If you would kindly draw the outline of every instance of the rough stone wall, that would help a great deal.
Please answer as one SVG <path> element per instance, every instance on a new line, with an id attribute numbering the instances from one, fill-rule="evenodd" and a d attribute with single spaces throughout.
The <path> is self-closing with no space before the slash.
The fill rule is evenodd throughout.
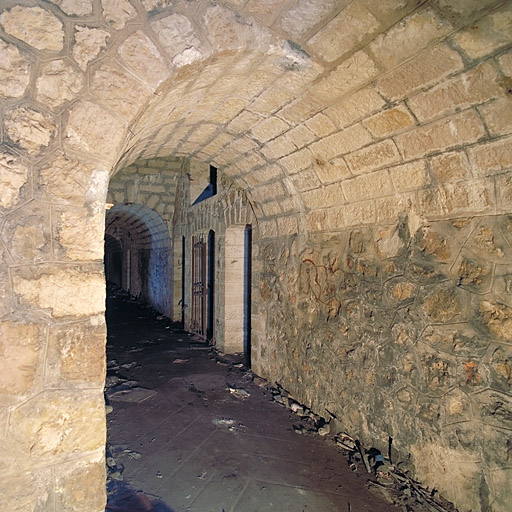
<path id="1" fill-rule="evenodd" d="M 194 158 L 214 165 L 251 199 L 261 235 L 280 244 L 293 235 L 304 244 L 308 234 L 396 225 L 401 216 L 433 223 L 468 216 L 497 216 L 511 213 L 511 5 L 506 0 L 402 1 L 372 0 L 303 0 L 195 1 L 65 0 L 23 2 L 4 0 L 0 6 L 0 296 L 2 393 L 0 403 L 1 484 L 6 508 L 103 511 L 102 420 L 103 335 L 81 337 L 80 330 L 103 329 L 104 287 L 102 264 L 105 195 L 109 174 L 138 160 L 174 155 Z M 500 511 L 510 478 L 506 471 L 483 464 L 487 480 L 459 504 L 464 511 L 476 506 L 480 490 L 483 509 L 487 487 L 492 508 Z M 440 487 L 465 478 L 424 473 L 425 483 Z M 273 327 L 260 315 L 253 324 L 272 338 Z M 71 352 L 56 333 L 69 327 Z M 424 449 L 445 449 L 418 436 Z M 76 381 L 65 368 L 77 360 Z M 511 307 L 509 290 L 498 301 Z M 494 437 L 484 428 L 481 443 Z M 511 402 L 503 397 L 502 411 Z M 467 415 L 479 414 L 476 405 Z M 78 370 L 90 366 L 87 376 Z M 448 497 L 461 498 L 454 490 Z"/>
<path id="2" fill-rule="evenodd" d="M 512 282 L 512 216 L 465 217 L 418 224 L 415 219 L 404 217 L 394 226 L 377 226 L 343 231 L 332 235 L 315 235 L 306 241 L 291 237 L 262 243 L 261 252 L 260 309 L 266 313 L 266 341 L 258 358 L 258 366 L 325 418 L 337 417 L 336 426 L 362 439 L 365 444 L 386 451 L 389 435 L 394 439 L 395 459 L 407 462 L 421 481 L 437 483 L 439 491 L 465 510 L 507 510 L 512 499 L 510 486 L 502 488 L 502 483 L 510 480 L 510 434 L 512 426 L 512 308 L 509 302 Z"/>

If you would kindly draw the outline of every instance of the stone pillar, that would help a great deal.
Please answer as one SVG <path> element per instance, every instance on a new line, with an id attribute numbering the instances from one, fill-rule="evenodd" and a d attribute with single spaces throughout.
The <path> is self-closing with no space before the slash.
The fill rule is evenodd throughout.
<path id="1" fill-rule="evenodd" d="M 1 196 L 3 219 L 1 233 L 4 244 L 0 247 L 0 408 L 0 493 L 4 510 L 67 510 L 101 512 L 106 507 L 104 450 L 106 435 L 103 389 L 105 376 L 105 288 L 103 266 L 104 207 L 108 172 L 97 165 L 80 162 L 62 153 L 46 155 L 34 166 L 3 151 L 0 170 L 2 184 L 8 184 L 8 194 Z"/>

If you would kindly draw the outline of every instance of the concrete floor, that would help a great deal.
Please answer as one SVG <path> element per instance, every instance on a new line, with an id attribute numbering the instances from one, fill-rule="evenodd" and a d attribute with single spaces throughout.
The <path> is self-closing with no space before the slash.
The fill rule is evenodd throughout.
<path id="1" fill-rule="evenodd" d="M 108 358 L 107 401 L 114 409 L 108 416 L 108 453 L 113 479 L 108 483 L 109 499 L 107 510 L 114 512 L 258 512 L 279 510 L 284 512 L 323 511 L 358 512 L 392 512 L 398 510 L 367 489 L 368 474 L 350 470 L 346 458 L 331 439 L 317 435 L 297 435 L 293 427 L 301 424 L 300 418 L 273 401 L 269 390 L 252 382 L 252 375 L 228 358 L 223 359 L 150 309 L 139 305 L 118 292 L 109 294 L 107 311 L 108 331 Z M 249 392 L 231 393 L 228 386 Z"/>

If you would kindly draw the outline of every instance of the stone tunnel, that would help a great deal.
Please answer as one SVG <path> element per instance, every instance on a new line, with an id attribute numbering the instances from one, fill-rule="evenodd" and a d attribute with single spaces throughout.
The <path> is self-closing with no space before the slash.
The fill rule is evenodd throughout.
<path id="1" fill-rule="evenodd" d="M 371 446 L 385 448 L 389 437 L 420 483 L 436 489 L 462 511 L 510 511 L 512 490 L 512 4 L 503 0 L 3 0 L 0 5 L 0 478 L 3 510 L 101 512 L 105 507 L 105 277 L 192 331 L 208 336 L 219 350 L 228 353 L 248 351 L 247 327 L 250 323 L 250 362 L 254 372 L 285 387 L 311 409 L 343 418 L 342 428 Z M 211 293 L 215 298 L 207 307 L 194 307 L 195 246 L 206 248 Z"/>

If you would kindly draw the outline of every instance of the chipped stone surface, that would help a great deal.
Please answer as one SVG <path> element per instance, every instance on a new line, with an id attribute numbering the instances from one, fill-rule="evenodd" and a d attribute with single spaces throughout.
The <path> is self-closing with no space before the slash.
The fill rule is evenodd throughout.
<path id="1" fill-rule="evenodd" d="M 103 235 L 105 227 L 104 218 L 104 210 L 92 215 L 90 215 L 86 208 L 78 208 L 63 208 L 55 209 L 53 213 L 54 217 L 54 234 L 55 242 L 59 245 L 56 251 L 61 257 L 65 257 L 71 260 L 99 260 L 103 259 L 104 245 Z"/>
<path id="2" fill-rule="evenodd" d="M 42 103 L 54 108 L 58 107 L 67 101 L 73 99 L 83 86 L 83 77 L 74 70 L 72 66 L 68 64 L 63 60 L 55 60 L 44 66 L 41 71 L 41 76 L 37 79 L 36 86 L 37 93 L 35 98 Z"/>
<path id="3" fill-rule="evenodd" d="M 422 11 L 416 12 L 393 27 L 370 44 L 370 49 L 380 63 L 386 69 L 391 69 L 417 53 L 421 50 L 428 44 L 448 34 L 451 29 L 451 25 L 446 21 L 439 18 L 433 10 L 426 9 Z"/>
<path id="4" fill-rule="evenodd" d="M 72 50 L 73 56 L 75 60 L 83 71 L 85 71 L 89 62 L 97 57 L 100 53 L 107 45 L 107 41 L 110 37 L 110 33 L 104 30 L 77 25 L 75 29 L 75 43 Z"/>
<path id="5" fill-rule="evenodd" d="M 19 200 L 20 194 L 20 189 L 27 183 L 29 174 L 28 168 L 24 165 L 14 156 L 12 154 L 0 151 L 0 185 L 2 189 L 2 193 L 0 196 L 0 206 L 3 208 L 8 208 L 13 205 Z"/>
<path id="6" fill-rule="evenodd" d="M 512 341 L 512 307 L 505 304 L 493 301 L 482 301 L 479 307 L 480 313 L 487 328 L 500 339 L 507 341 Z"/>
<path id="7" fill-rule="evenodd" d="M 188 64 L 202 57 L 201 47 L 202 43 L 197 34 L 189 18 L 180 14 L 174 14 L 154 21 L 150 24 L 160 42 L 170 56 L 173 61 L 177 59 L 176 65 L 183 65 L 182 59 L 189 55 L 189 58 L 186 63 Z"/>
<path id="8" fill-rule="evenodd" d="M 0 39 L 0 95 L 8 97 L 19 97 L 23 95 L 30 80 L 30 67 L 29 62 L 20 52 L 16 46 L 7 43 Z"/>
<path id="9" fill-rule="evenodd" d="M 372 13 L 360 3 L 354 2 L 349 5 L 344 9 L 339 14 L 308 41 L 308 46 L 316 52 L 324 59 L 329 62 L 333 61 L 350 51 L 361 41 L 372 34 L 379 26 L 379 22 Z"/>
<path id="10" fill-rule="evenodd" d="M 48 146 L 57 129 L 57 127 L 53 120 L 47 115 L 28 107 L 19 107 L 5 114 L 4 122 L 7 134 L 13 142 L 30 153 L 38 152 L 42 146 Z"/>
<path id="11" fill-rule="evenodd" d="M 1 230 L 2 236 L 9 245 L 9 252 L 14 261 L 21 263 L 34 263 L 51 259 L 51 237 L 49 228 L 50 224 L 50 211 L 47 205 L 31 202 L 22 210 L 17 210 L 8 215 L 6 222 Z"/>
<path id="12" fill-rule="evenodd" d="M 300 0 L 297 5 L 286 13 L 279 22 L 279 26 L 286 32 L 294 38 L 305 35 L 309 30 L 326 16 L 335 4 L 335 0 L 328 0 L 321 2 L 311 2 L 307 0 Z"/>
<path id="13" fill-rule="evenodd" d="M 39 372 L 39 361 L 43 356 L 45 344 L 45 334 L 42 327 L 25 319 L 0 321 L 0 393 L 5 395 L 14 394 L 25 395 L 32 391 Z"/>
<path id="14" fill-rule="evenodd" d="M 26 269 L 20 269 L 13 278 L 14 292 L 19 295 L 23 303 L 43 309 L 48 309 L 52 315 L 57 318 L 68 316 L 81 317 L 103 313 L 105 306 L 105 285 L 102 273 L 96 272 L 85 273 L 76 267 L 53 269 L 40 268 L 34 274 Z"/>
<path id="15" fill-rule="evenodd" d="M 99 97 L 105 105 L 122 117 L 128 122 L 132 119 L 142 105 L 148 92 L 146 88 L 138 81 L 125 71 L 119 67 L 109 63 L 104 63 L 94 71 L 90 86 L 91 91 Z"/>
<path id="16" fill-rule="evenodd" d="M 76 387 L 102 387 L 105 376 L 105 349 L 106 327 L 103 321 L 98 324 L 93 316 L 91 320 L 83 322 L 51 327 L 48 338 L 48 347 L 45 378 L 48 385 L 55 387 L 71 386 Z"/>
<path id="17" fill-rule="evenodd" d="M 94 166 L 90 164 L 82 163 L 66 155 L 59 153 L 48 162 L 43 163 L 39 172 L 40 178 L 40 184 L 43 189 L 44 193 L 51 197 L 53 202 L 62 203 L 70 203 L 80 205 L 84 205 L 84 198 L 88 187 L 88 183 L 94 170 Z"/>
<path id="18" fill-rule="evenodd" d="M 80 16 L 88 15 L 92 13 L 93 9 L 93 0 L 53 0 L 66 14 Z"/>
<path id="19" fill-rule="evenodd" d="M 127 22 L 133 20 L 138 15 L 131 3 L 127 0 L 101 0 L 103 17 L 108 24 L 117 30 L 124 28 Z"/>
<path id="20" fill-rule="evenodd" d="M 118 120 L 98 105 L 89 101 L 84 101 L 74 106 L 70 113 L 66 131 L 65 144 L 73 148 L 86 152 L 90 152 L 106 159 L 112 158 L 116 153 L 117 147 L 123 135 L 122 126 Z M 104 136 L 106 129 L 109 137 Z"/>
<path id="21" fill-rule="evenodd" d="M 118 49 L 118 53 L 130 69 L 138 76 L 151 86 L 156 87 L 167 77 L 168 73 L 167 67 L 164 59 L 155 45 L 143 32 L 139 30 L 135 33 L 127 38 Z"/>
<path id="22" fill-rule="evenodd" d="M 103 448 L 106 440 L 103 391 L 86 391 L 82 390 L 78 393 L 61 390 L 44 392 L 29 400 L 14 410 L 11 415 L 8 431 L 8 438 L 12 442 L 17 444 L 16 449 L 20 456 L 21 462 L 25 467 L 38 460 L 52 460 L 52 458 L 69 454 L 86 452 Z M 87 421 L 82 420 L 87 417 Z"/>
<path id="23" fill-rule="evenodd" d="M 59 51 L 63 48 L 64 32 L 62 23 L 50 12 L 40 7 L 26 7 L 16 6 L 11 9 L 3 12 L 0 17 L 0 23 L 7 33 L 23 41 L 39 50 L 48 50 Z"/>
<path id="24" fill-rule="evenodd" d="M 56 481 L 56 505 L 57 509 L 73 511 L 85 510 L 93 512 L 104 510 L 106 505 L 106 491 L 100 492 L 99 490 L 103 488 L 106 477 L 105 462 L 101 454 L 98 454 L 87 459 L 59 466 Z M 98 492 L 91 493 L 87 490 L 89 485 L 94 488 L 98 488 Z M 88 482 L 88 486 L 83 485 L 84 481 Z"/>

